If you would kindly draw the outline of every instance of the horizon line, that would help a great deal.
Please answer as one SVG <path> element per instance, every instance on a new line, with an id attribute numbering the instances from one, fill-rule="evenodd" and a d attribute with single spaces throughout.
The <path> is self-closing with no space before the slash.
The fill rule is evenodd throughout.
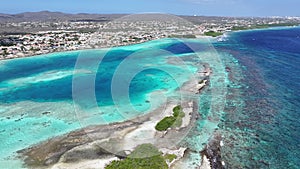
<path id="1" fill-rule="evenodd" d="M 102 13 L 90 12 L 71 12 L 59 11 L 43 10 L 39 10 L 37 11 L 28 11 L 12 13 L 4 13 L 0 12 L 0 14 L 11 15 L 17 15 L 27 13 L 36 13 L 45 12 L 54 13 L 71 14 L 75 15 L 82 14 L 87 14 L 110 15 L 123 15 L 142 14 L 169 14 L 177 16 L 184 16 L 205 17 L 226 17 L 230 18 L 234 17 L 243 18 L 271 18 L 278 17 L 282 18 L 289 17 L 300 17 L 300 16 L 292 16 L 288 15 L 282 16 L 277 15 L 261 16 L 244 16 L 240 15 L 240 16 L 219 15 L 208 15 L 186 14 L 178 14 L 163 12 L 147 12 L 129 13 L 110 13 L 106 12 Z"/>

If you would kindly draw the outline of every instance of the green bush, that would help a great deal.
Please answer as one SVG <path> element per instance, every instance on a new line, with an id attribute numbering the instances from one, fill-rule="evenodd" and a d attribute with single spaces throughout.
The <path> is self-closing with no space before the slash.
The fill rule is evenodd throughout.
<path id="1" fill-rule="evenodd" d="M 114 161 L 105 167 L 105 169 L 168 169 L 165 159 L 161 154 L 156 147 L 151 144 L 144 144 L 139 146 L 128 156 L 128 157 L 123 160 L 119 161 Z"/>
<path id="2" fill-rule="evenodd" d="M 180 105 L 179 105 L 173 108 L 173 115 L 174 117 L 178 117 L 178 116 L 180 112 L 181 110 L 182 112 L 182 109 Z"/>
<path id="3" fill-rule="evenodd" d="M 181 118 L 185 116 L 185 113 L 183 111 L 181 106 L 179 105 L 173 108 L 173 116 L 177 118 L 177 117 Z"/>
<path id="4" fill-rule="evenodd" d="M 166 117 L 159 122 L 157 124 L 155 127 L 156 130 L 161 131 L 165 131 L 173 125 L 176 120 L 176 117 L 172 116 L 168 116 L 170 117 Z"/>
<path id="5" fill-rule="evenodd" d="M 216 37 L 224 34 L 220 32 L 208 31 L 210 32 L 205 32 L 204 35 L 209 36 Z"/>
<path id="6" fill-rule="evenodd" d="M 161 151 L 160 153 L 159 151 L 156 147 L 151 144 L 144 144 L 137 146 L 135 149 L 128 157 L 133 158 L 145 158 L 153 156 L 161 155 Z"/>
<path id="7" fill-rule="evenodd" d="M 167 161 L 171 162 L 178 157 L 174 154 L 167 154 L 164 156 L 165 160 L 169 160 Z"/>
<path id="8" fill-rule="evenodd" d="M 166 131 L 168 128 L 173 127 L 180 127 L 182 123 L 182 119 L 185 115 L 185 113 L 183 111 L 181 106 L 179 105 L 173 108 L 173 116 L 170 116 L 166 117 L 159 122 L 157 124 L 155 127 L 156 130 L 161 131 Z"/>
<path id="9" fill-rule="evenodd" d="M 176 35 L 172 34 L 174 35 L 169 35 L 168 38 L 196 38 L 196 36 L 192 34 L 182 35 Z"/>

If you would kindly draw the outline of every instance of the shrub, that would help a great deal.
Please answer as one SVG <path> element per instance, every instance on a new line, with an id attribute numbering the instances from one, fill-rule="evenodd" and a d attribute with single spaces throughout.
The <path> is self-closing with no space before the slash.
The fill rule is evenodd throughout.
<path id="1" fill-rule="evenodd" d="M 161 131 L 165 131 L 170 127 L 173 125 L 176 120 L 176 117 L 172 116 L 168 116 L 170 117 L 166 117 L 159 122 L 157 124 L 155 127 L 156 130 Z"/>
<path id="2" fill-rule="evenodd" d="M 176 117 L 178 116 L 181 110 L 182 109 L 180 105 L 179 105 L 173 108 L 173 116 Z"/>
<path id="3" fill-rule="evenodd" d="M 183 111 L 181 106 L 179 105 L 173 108 L 173 116 L 177 118 L 177 117 L 181 118 L 185 116 L 185 113 Z"/>
<path id="4" fill-rule="evenodd" d="M 210 32 L 205 32 L 204 35 L 209 36 L 216 37 L 224 34 L 220 32 L 208 31 Z"/>
<path id="5" fill-rule="evenodd" d="M 182 123 L 182 119 L 185 115 L 185 113 L 183 111 L 181 106 L 179 105 L 173 108 L 173 116 L 170 116 L 166 117 L 159 122 L 157 124 L 155 127 L 156 130 L 161 131 L 165 131 L 169 128 L 173 126 L 176 127 L 180 127 Z"/>
<path id="6" fill-rule="evenodd" d="M 165 160 L 169 160 L 167 161 L 171 162 L 178 157 L 174 154 L 167 154 L 164 156 Z"/>
<path id="7" fill-rule="evenodd" d="M 133 152 L 128 156 L 131 158 L 145 158 L 153 156 L 161 155 L 161 151 L 160 153 L 159 151 L 156 147 L 151 144 L 143 144 L 138 146 L 137 146 Z"/>
<path id="8" fill-rule="evenodd" d="M 113 161 L 108 165 L 104 168 L 107 169 L 168 169 L 168 167 L 164 157 L 161 154 L 156 147 L 151 144 L 144 144 L 139 146 L 128 156 L 128 157 L 123 160 L 119 161 Z"/>

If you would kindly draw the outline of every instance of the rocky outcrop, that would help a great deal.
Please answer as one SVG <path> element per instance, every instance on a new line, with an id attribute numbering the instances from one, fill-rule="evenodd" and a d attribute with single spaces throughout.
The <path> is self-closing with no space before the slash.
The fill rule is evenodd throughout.
<path id="1" fill-rule="evenodd" d="M 207 158 L 209 160 L 211 169 L 225 169 L 224 162 L 222 162 L 221 150 L 222 142 L 222 137 L 220 133 L 216 132 L 212 138 L 210 139 L 209 143 L 205 146 L 204 150 L 201 151 L 202 160 Z M 203 160 L 201 165 L 202 166 L 203 164 Z"/>

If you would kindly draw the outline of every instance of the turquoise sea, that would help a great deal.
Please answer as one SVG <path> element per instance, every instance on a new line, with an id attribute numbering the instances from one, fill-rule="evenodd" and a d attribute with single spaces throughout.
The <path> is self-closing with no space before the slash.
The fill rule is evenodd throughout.
<path id="1" fill-rule="evenodd" d="M 22 162 L 16 159 L 16 151 L 45 140 L 86 126 L 98 124 L 106 124 L 130 119 L 148 112 L 162 105 L 167 98 L 181 98 L 178 89 L 196 73 L 203 63 L 207 63 L 212 67 L 213 73 L 210 80 L 210 85 L 199 96 L 199 112 L 201 116 L 196 126 L 187 136 L 184 141 L 191 151 L 187 165 L 192 168 L 197 166 L 200 159 L 199 152 L 204 146 L 215 130 L 222 133 L 224 145 L 221 151 L 227 168 L 297 168 L 300 164 L 300 126 L 299 115 L 300 97 L 299 93 L 300 85 L 299 72 L 300 74 L 300 28 L 282 28 L 236 32 L 227 34 L 218 41 L 213 39 L 163 39 L 135 45 L 105 49 L 56 53 L 32 57 L 0 61 L 0 138 L 2 142 L 0 146 L 0 168 L 22 168 Z"/>
<path id="2" fill-rule="evenodd" d="M 187 40 L 163 39 L 140 44 L 108 49 L 79 51 L 58 53 L 18 59 L 1 61 L 0 66 L 1 75 L 0 80 L 0 118 L 1 124 L 0 138 L 2 142 L 0 150 L 1 166 L 6 167 L 11 164 L 15 169 L 17 164 L 21 165 L 19 160 L 15 160 L 16 151 L 45 140 L 81 128 L 91 125 L 106 124 L 128 120 L 153 110 L 164 104 L 170 97 L 181 99 L 177 92 L 182 85 L 193 77 L 201 64 L 200 54 L 196 55 L 197 51 L 209 52 L 210 48 L 206 40 Z"/>

